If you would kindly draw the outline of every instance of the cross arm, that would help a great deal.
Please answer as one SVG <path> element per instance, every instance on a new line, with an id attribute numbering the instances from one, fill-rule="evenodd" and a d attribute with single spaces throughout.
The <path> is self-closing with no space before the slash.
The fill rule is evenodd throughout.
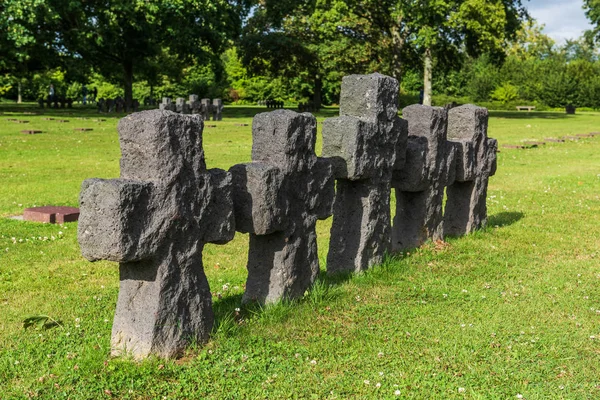
<path id="1" fill-rule="evenodd" d="M 83 182 L 80 195 L 80 215 L 78 227 L 78 239 L 83 256 L 90 261 L 106 260 L 118 262 L 134 262 L 152 257 L 148 240 L 143 238 L 143 233 L 148 212 L 153 187 L 151 183 L 120 179 L 107 180 L 101 179 L 89 179 Z"/>

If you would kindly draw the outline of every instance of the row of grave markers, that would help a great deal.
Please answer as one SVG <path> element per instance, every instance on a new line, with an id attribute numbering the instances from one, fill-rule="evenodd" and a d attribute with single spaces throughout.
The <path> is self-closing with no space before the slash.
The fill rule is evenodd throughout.
<path id="1" fill-rule="evenodd" d="M 319 270 L 315 221 L 333 216 L 327 267 L 329 273 L 362 271 L 381 262 L 386 252 L 406 250 L 447 235 L 463 235 L 486 225 L 486 194 L 489 177 L 495 173 L 497 142 L 487 137 L 488 110 L 470 104 L 447 111 L 442 108 L 414 105 L 403 109 L 403 119 L 398 116 L 398 82 L 391 77 L 377 74 L 346 76 L 342 82 L 340 116 L 323 122 L 323 157 L 315 156 L 316 120 L 312 114 L 281 110 L 258 114 L 253 121 L 252 163 L 233 165 L 228 171 L 206 168 L 202 143 L 203 118 L 155 110 L 132 114 L 122 119 L 118 126 L 122 156 L 120 180 L 89 179 L 82 183 L 78 239 L 84 257 L 91 261 L 104 260 L 120 262 L 120 289 L 112 334 L 113 355 L 128 353 L 139 359 L 152 354 L 164 357 L 178 357 L 191 341 L 206 342 L 213 325 L 212 296 L 203 270 L 202 250 L 205 243 L 223 244 L 233 239 L 235 232 L 249 233 L 248 276 L 243 302 L 269 303 L 301 297 L 316 280 Z M 390 209 L 391 188 L 396 191 L 396 216 L 392 225 Z M 444 213 L 442 207 L 445 189 L 448 195 Z"/>
<path id="2" fill-rule="evenodd" d="M 171 99 L 167 97 L 162 97 L 162 103 L 158 105 L 160 110 L 166 110 L 176 112 L 182 114 L 200 114 L 206 122 L 211 120 L 211 114 L 214 121 L 222 121 L 222 114 L 224 107 L 222 99 L 213 99 L 212 104 L 210 99 L 206 98 L 200 100 L 198 95 L 189 95 L 189 103 L 183 98 L 177 98 L 176 103 L 172 103 Z"/>

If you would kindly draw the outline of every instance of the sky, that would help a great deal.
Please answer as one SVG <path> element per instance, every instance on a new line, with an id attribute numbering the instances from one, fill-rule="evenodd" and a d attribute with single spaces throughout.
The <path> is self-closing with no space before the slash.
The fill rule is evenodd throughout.
<path id="1" fill-rule="evenodd" d="M 575 39 L 581 36 L 584 31 L 592 27 L 589 23 L 582 8 L 583 0 L 531 0 L 522 2 L 528 9 L 531 15 L 541 24 L 545 24 L 545 28 L 544 32 L 557 42 L 557 44 L 563 44 L 566 39 Z"/>

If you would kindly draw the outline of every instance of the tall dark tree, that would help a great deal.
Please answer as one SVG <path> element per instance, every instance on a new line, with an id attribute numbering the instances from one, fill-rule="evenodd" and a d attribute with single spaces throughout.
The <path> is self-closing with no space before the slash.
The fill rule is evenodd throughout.
<path id="1" fill-rule="evenodd" d="M 227 43 L 239 33 L 242 19 L 247 9 L 245 1 L 238 2 L 226 0 L 143 0 L 113 0 L 108 2 L 104 0 L 71 1 L 57 0 L 29 0 L 30 11 L 36 14 L 37 18 L 23 23 L 33 35 L 44 40 L 44 45 L 61 55 L 85 62 L 108 78 L 121 81 L 124 88 L 126 105 L 130 106 L 132 99 L 132 85 L 136 71 L 145 72 L 154 70 L 151 65 L 166 50 L 170 56 L 182 62 L 217 60 Z"/>

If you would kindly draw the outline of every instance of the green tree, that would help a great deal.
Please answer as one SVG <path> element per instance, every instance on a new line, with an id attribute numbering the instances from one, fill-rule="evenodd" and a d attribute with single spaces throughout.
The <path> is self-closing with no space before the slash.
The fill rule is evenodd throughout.
<path id="1" fill-rule="evenodd" d="M 179 62 L 189 64 L 194 60 L 204 63 L 216 62 L 229 40 L 238 34 L 247 4 L 228 0 L 117 0 L 108 2 L 101 0 L 73 1 L 55 0 L 26 0 L 29 5 L 28 11 L 36 16 L 32 21 L 23 21 L 23 25 L 43 44 L 57 53 L 88 64 L 108 78 L 122 82 L 126 104 L 130 105 L 132 100 L 132 86 L 135 72 L 151 74 L 152 67 L 164 52 Z"/>

